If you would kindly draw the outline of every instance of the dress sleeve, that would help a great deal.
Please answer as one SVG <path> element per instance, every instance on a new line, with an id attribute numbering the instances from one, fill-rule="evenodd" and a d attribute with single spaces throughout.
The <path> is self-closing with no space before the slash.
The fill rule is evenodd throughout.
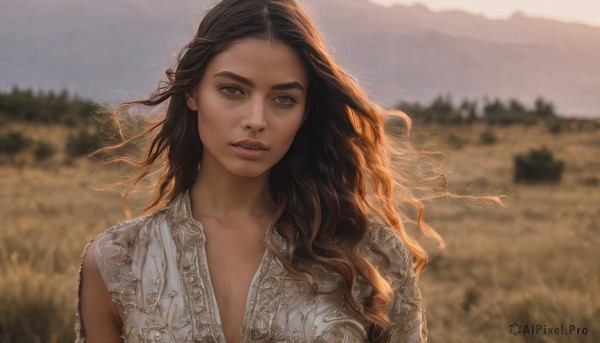
<path id="1" fill-rule="evenodd" d="M 115 285 L 119 285 L 131 279 L 127 277 L 132 274 L 123 268 L 129 266 L 125 263 L 131 255 L 130 250 L 135 238 L 135 233 L 139 226 L 133 225 L 134 221 L 124 221 L 115 225 L 97 236 L 88 242 L 83 251 L 82 257 L 79 270 L 79 279 L 77 287 L 77 302 L 75 324 L 76 343 L 83 343 L 87 342 L 86 331 L 82 318 L 81 308 L 82 282 L 84 258 L 87 252 L 91 253 L 94 258 L 105 286 L 110 293 L 117 293 L 111 295 L 113 303 L 117 305 L 121 305 L 121 301 L 132 292 L 115 292 Z"/>
<path id="2" fill-rule="evenodd" d="M 385 226 L 377 226 L 371 232 L 371 252 L 375 250 L 380 257 L 375 259 L 382 274 L 390 282 L 394 296 L 388 313 L 391 324 L 391 329 L 388 342 L 399 343 L 427 342 L 427 332 L 425 316 L 425 312 L 422 306 L 422 299 L 418 284 L 418 279 L 412 268 L 412 256 L 405 244 L 395 231 Z M 388 259 L 381 257 L 381 254 L 385 255 Z"/>

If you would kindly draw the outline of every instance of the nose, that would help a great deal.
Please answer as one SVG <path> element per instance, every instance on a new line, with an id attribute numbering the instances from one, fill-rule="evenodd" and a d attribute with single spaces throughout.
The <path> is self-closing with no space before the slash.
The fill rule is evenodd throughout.
<path id="1" fill-rule="evenodd" d="M 265 129 L 266 125 L 266 110 L 265 105 L 262 99 L 257 99 L 254 101 L 252 101 L 244 117 L 241 122 L 242 128 L 253 131 L 261 131 Z"/>

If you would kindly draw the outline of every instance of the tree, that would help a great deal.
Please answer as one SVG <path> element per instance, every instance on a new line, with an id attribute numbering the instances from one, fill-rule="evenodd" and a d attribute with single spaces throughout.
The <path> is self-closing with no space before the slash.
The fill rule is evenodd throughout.
<path id="1" fill-rule="evenodd" d="M 462 119 L 466 121 L 469 125 L 473 123 L 477 120 L 478 116 L 477 111 L 477 102 L 475 101 L 469 101 L 468 99 L 464 99 L 459 107 L 459 113 Z"/>
<path id="2" fill-rule="evenodd" d="M 535 116 L 539 119 L 547 120 L 548 119 L 553 119 L 557 117 L 556 113 L 555 112 L 554 106 L 552 103 L 548 102 L 541 97 L 538 97 L 535 102 L 534 108 L 534 112 Z"/>
<path id="3" fill-rule="evenodd" d="M 424 124 L 431 123 L 430 112 L 427 108 L 422 105 L 418 101 L 412 102 L 401 101 L 394 107 L 397 109 L 407 114 L 415 124 Z"/>
<path id="4" fill-rule="evenodd" d="M 506 109 L 503 103 L 497 98 L 492 101 L 485 99 L 484 110 L 484 117 L 487 123 L 491 125 L 500 123 L 502 116 L 506 113 Z"/>
<path id="5" fill-rule="evenodd" d="M 34 92 L 30 89 L 21 89 L 17 86 L 13 86 L 12 90 L 8 93 L 0 92 L 0 120 L 9 121 L 53 123 L 59 123 L 74 126 L 80 124 L 88 124 L 92 122 L 90 114 L 96 110 L 97 106 L 93 101 L 80 98 L 76 96 L 71 97 L 66 89 L 62 89 L 58 94 L 52 90 L 47 91 L 39 90 Z"/>
<path id="6" fill-rule="evenodd" d="M 462 118 L 459 113 L 455 109 L 450 95 L 443 96 L 439 95 L 432 102 L 430 106 L 431 117 L 433 122 L 437 123 L 448 124 L 457 124 L 461 122 Z"/>

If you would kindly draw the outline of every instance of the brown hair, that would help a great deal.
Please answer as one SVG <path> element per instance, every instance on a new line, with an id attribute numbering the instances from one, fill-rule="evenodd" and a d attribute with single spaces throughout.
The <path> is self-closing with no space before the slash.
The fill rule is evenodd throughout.
<path id="1" fill-rule="evenodd" d="M 186 106 L 186 94 L 198 84 L 212 58 L 225 50 L 236 40 L 251 37 L 277 40 L 291 47 L 300 57 L 309 77 L 306 112 L 307 120 L 300 128 L 287 154 L 272 168 L 269 187 L 271 199 L 279 206 L 276 224 L 278 231 L 290 247 L 285 257 L 270 248 L 294 277 L 306 280 L 307 263 L 316 262 L 339 274 L 341 282 L 340 289 L 349 305 L 371 325 L 370 338 L 382 337 L 389 325 L 387 313 L 393 297 L 391 287 L 374 265 L 358 253 L 359 244 L 366 236 L 371 221 L 378 221 L 396 230 L 414 257 L 414 269 L 418 274 L 426 266 L 427 254 L 417 242 L 409 237 L 403 223 L 410 217 L 400 214 L 401 209 L 416 213 L 412 222 L 427 236 L 434 237 L 443 245 L 441 237 L 422 221 L 423 205 L 415 193 L 415 185 L 424 185 L 423 175 L 436 175 L 433 169 L 412 169 L 421 158 L 404 135 L 402 140 L 395 141 L 385 135 L 384 115 L 393 114 L 401 119 L 410 131 L 410 119 L 403 113 L 390 113 L 370 102 L 361 88 L 330 56 L 316 27 L 298 4 L 292 0 L 223 0 L 205 15 L 194 38 L 179 54 L 175 70 L 167 70 L 168 81 L 162 83 L 147 100 L 128 102 L 124 106 L 138 105 L 153 106 L 169 101 L 165 116 L 136 138 L 149 137 L 156 129 L 146 156 L 139 161 L 129 158 L 116 159 L 133 165 L 140 173 L 133 177 L 132 187 L 151 176 L 156 170 L 160 173 L 154 187 L 155 193 L 146 210 L 172 200 L 192 186 L 197 175 L 198 164 L 202 157 L 202 146 L 198 136 L 196 114 Z M 352 286 L 360 276 L 372 285 L 372 292 L 361 310 L 352 295 Z M 125 146 L 130 141 L 126 140 L 111 149 Z"/>

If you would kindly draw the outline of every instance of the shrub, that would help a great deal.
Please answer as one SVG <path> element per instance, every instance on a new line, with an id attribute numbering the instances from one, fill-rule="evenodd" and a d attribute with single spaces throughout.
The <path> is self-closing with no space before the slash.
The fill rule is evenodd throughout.
<path id="1" fill-rule="evenodd" d="M 495 134 L 490 130 L 486 130 L 480 134 L 480 141 L 482 144 L 489 145 L 495 144 L 497 142 L 497 138 Z"/>
<path id="2" fill-rule="evenodd" d="M 86 130 L 80 129 L 77 134 L 73 135 L 74 134 L 69 135 L 66 144 L 65 149 L 68 155 L 72 157 L 76 157 L 88 154 L 98 149 L 102 146 L 102 140 L 100 135 L 98 132 L 90 133 Z"/>
<path id="3" fill-rule="evenodd" d="M 46 159 L 50 157 L 56 153 L 56 149 L 51 143 L 44 141 L 38 141 L 34 143 L 34 144 L 32 152 L 34 157 L 36 161 L 41 161 Z"/>
<path id="4" fill-rule="evenodd" d="M 465 141 L 457 135 L 453 133 L 450 133 L 446 138 L 446 143 L 455 150 L 461 149 L 465 144 Z"/>
<path id="5" fill-rule="evenodd" d="M 564 164 L 564 162 L 555 160 L 551 151 L 545 147 L 537 149 L 532 149 L 526 154 L 519 154 L 514 157 L 514 178 L 515 182 L 559 182 L 561 178 Z"/>
<path id="6" fill-rule="evenodd" d="M 465 312 L 469 312 L 473 306 L 477 305 L 478 304 L 480 299 L 481 299 L 481 294 L 478 288 L 472 287 L 468 287 L 465 291 L 463 298 L 462 307 Z"/>
<path id="7" fill-rule="evenodd" d="M 580 178 L 579 181 L 582 184 L 588 186 L 596 186 L 600 185 L 600 179 L 599 181 L 598 177 L 593 176 L 590 176 L 588 177 Z"/>
<path id="8" fill-rule="evenodd" d="M 560 121 L 554 120 L 552 121 L 550 121 L 547 126 L 548 127 L 548 131 L 553 134 L 557 134 L 561 133 L 564 129 L 563 126 Z"/>
<path id="9" fill-rule="evenodd" d="M 0 154 L 8 155 L 11 159 L 15 155 L 21 151 L 26 148 L 29 142 L 25 136 L 21 132 L 15 131 L 9 131 L 3 134 L 0 134 Z"/>

